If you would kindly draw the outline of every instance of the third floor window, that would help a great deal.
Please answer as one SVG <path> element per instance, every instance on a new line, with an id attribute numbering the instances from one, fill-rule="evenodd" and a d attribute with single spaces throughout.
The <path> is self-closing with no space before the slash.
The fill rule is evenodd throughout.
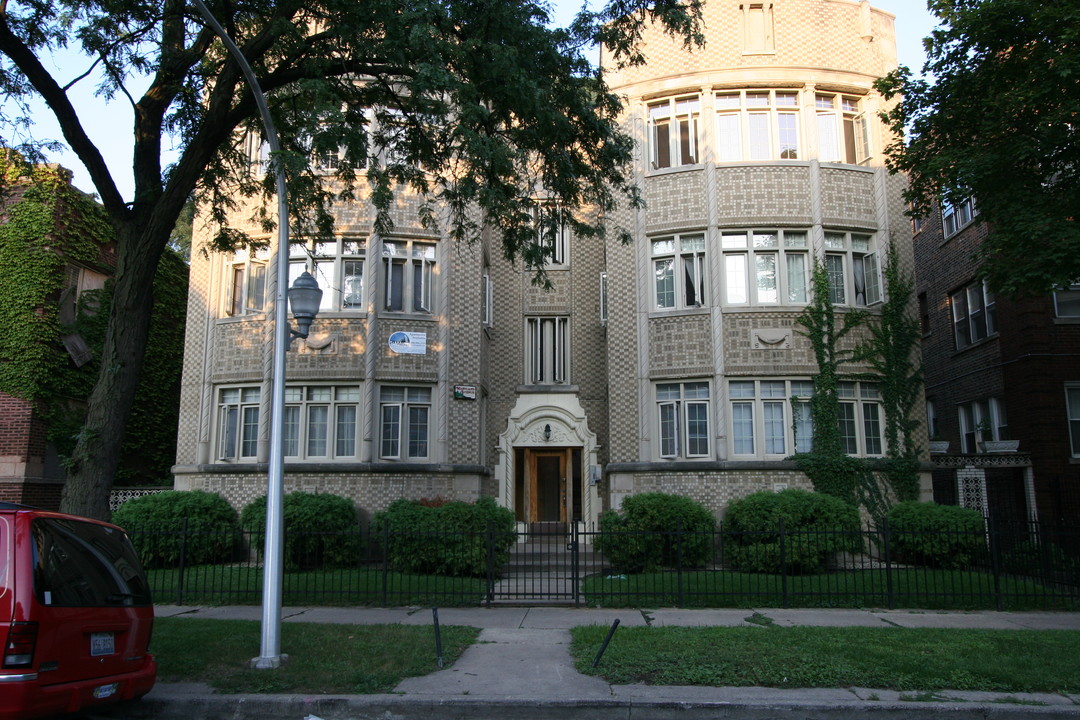
<path id="1" fill-rule="evenodd" d="M 649 105 L 651 168 L 656 169 L 692 165 L 700 162 L 699 145 L 699 99 L 695 97 L 673 98 Z"/>
<path id="2" fill-rule="evenodd" d="M 717 118 L 717 159 L 721 162 L 749 160 L 754 161 L 782 159 L 800 159 L 799 114 L 798 92 L 794 91 L 766 90 L 746 90 L 718 93 L 715 98 Z"/>

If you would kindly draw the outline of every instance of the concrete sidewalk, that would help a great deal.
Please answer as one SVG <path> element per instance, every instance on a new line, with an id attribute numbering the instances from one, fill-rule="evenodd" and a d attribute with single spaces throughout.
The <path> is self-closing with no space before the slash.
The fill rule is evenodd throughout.
<path id="1" fill-rule="evenodd" d="M 96 717 L 143 718 L 302 720 L 311 716 L 325 720 L 442 720 L 446 718 L 568 720 L 642 717 L 657 720 L 678 716 L 681 720 L 781 718 L 926 718 L 940 715 L 952 718 L 1080 718 L 1080 695 L 937 692 L 930 699 L 894 691 L 856 688 L 804 689 L 683 687 L 610 684 L 599 678 L 581 675 L 574 668 L 569 654 L 570 628 L 582 625 L 610 626 L 616 618 L 625 626 L 741 626 L 757 613 L 779 625 L 1080 630 L 1080 613 L 1028 613 L 837 610 L 685 610 L 677 609 L 631 610 L 496 607 L 440 609 L 440 624 L 481 627 L 480 637 L 451 667 L 401 682 L 390 695 L 317 697 L 269 695 L 217 695 L 207 686 L 160 684 L 143 701 L 96 713 Z M 283 621 L 352 624 L 433 624 L 431 608 L 284 608 Z M 259 607 L 200 607 L 158 606 L 157 616 L 260 620 Z"/>

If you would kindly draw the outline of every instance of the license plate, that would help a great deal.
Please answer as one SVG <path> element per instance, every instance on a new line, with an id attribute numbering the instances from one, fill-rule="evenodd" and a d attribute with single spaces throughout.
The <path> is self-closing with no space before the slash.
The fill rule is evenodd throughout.
<path id="1" fill-rule="evenodd" d="M 115 646 L 114 633 L 110 632 L 95 632 L 90 634 L 90 653 L 92 657 L 111 655 L 115 653 Z"/>
<path id="2" fill-rule="evenodd" d="M 118 682 L 105 685 L 94 688 L 92 694 L 95 699 L 104 699 L 110 697 L 116 693 L 118 688 Z"/>

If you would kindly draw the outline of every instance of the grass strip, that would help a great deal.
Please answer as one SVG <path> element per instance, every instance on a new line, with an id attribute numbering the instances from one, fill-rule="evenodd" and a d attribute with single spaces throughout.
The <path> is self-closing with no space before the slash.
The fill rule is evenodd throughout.
<path id="1" fill-rule="evenodd" d="M 182 618 L 157 618 L 150 648 L 158 658 L 160 682 L 204 682 L 223 693 L 367 694 L 390 692 L 403 678 L 423 675 L 437 671 L 434 627 L 398 625 L 350 625 L 284 622 L 281 629 L 281 648 L 289 657 L 288 662 L 276 670 L 249 669 L 249 661 L 260 654 L 260 623 L 256 621 Z M 476 639 L 480 631 L 475 628 L 442 625 L 441 634 L 444 664 L 449 665 Z"/>
<path id="2" fill-rule="evenodd" d="M 1080 644 L 1080 631 L 1056 631 L 770 626 L 710 628 L 650 627 L 619 628 L 596 670 L 591 665 L 608 629 L 597 625 L 572 629 L 572 651 L 578 671 L 602 677 L 614 684 L 689 685 L 738 687 L 757 686 L 784 688 L 835 687 L 862 687 L 905 691 L 964 690 L 1015 693 L 1074 693 L 1080 690 L 1080 664 L 1075 653 Z"/>

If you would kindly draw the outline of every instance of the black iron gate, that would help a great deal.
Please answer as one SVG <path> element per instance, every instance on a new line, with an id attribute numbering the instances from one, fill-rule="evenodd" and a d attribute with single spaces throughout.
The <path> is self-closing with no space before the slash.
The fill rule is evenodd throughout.
<path id="1" fill-rule="evenodd" d="M 527 602 L 531 604 L 540 603 L 580 605 L 581 601 L 581 580 L 587 574 L 602 570 L 602 561 L 592 548 L 591 533 L 582 533 L 576 523 L 547 522 L 530 524 L 519 536 L 518 541 L 511 550 L 509 560 L 497 575 L 494 571 L 489 578 L 487 604 Z"/>

